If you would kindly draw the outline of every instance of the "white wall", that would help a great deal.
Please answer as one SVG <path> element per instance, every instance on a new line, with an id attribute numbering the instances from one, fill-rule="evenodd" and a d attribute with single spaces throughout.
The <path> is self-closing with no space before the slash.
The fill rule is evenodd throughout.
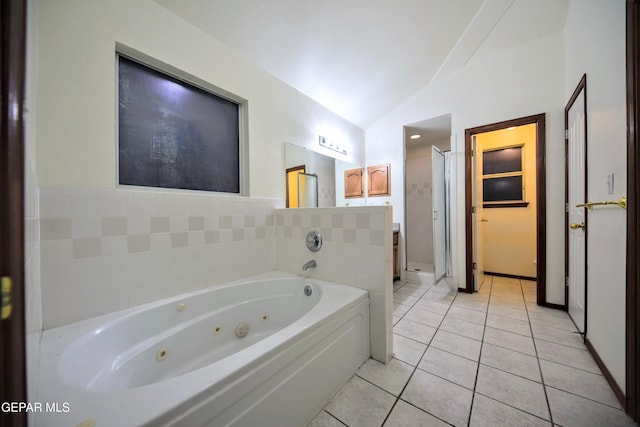
<path id="1" fill-rule="evenodd" d="M 565 32 L 566 55 L 565 100 L 569 99 L 583 74 L 587 73 L 588 198 L 593 201 L 614 200 L 626 195 L 626 139 L 625 2 L 621 0 L 573 0 L 570 5 Z M 625 274 L 626 212 L 617 207 L 588 210 L 588 244 L 587 267 L 588 271 L 587 336 L 622 390 L 625 390 Z M 615 194 L 607 194 L 606 175 L 615 173 Z"/>
<path id="2" fill-rule="evenodd" d="M 431 83 L 378 122 L 366 130 L 367 150 L 367 164 L 391 162 L 392 180 L 392 195 L 388 199 L 393 206 L 394 222 L 404 223 L 403 126 L 450 113 L 455 144 L 452 148 L 452 207 L 453 275 L 459 286 L 465 286 L 464 265 L 464 129 L 540 113 L 546 113 L 547 218 L 547 298 L 550 303 L 564 304 L 564 231 L 564 191 L 563 187 L 564 177 L 563 111 L 564 103 L 564 44 L 563 33 L 556 33 L 510 50 L 469 61 L 464 68 Z"/>
<path id="3" fill-rule="evenodd" d="M 35 0 L 38 8 L 39 65 L 38 82 L 38 157 L 37 175 L 39 185 L 78 187 L 114 187 L 116 183 L 116 85 L 115 44 L 119 42 L 248 100 L 249 104 L 250 176 L 250 196 L 285 198 L 283 140 L 317 149 L 319 133 L 339 139 L 348 147 L 349 155 L 345 160 L 362 161 L 364 154 L 364 132 L 240 57 L 216 41 L 151 0 L 115 0 L 107 2 L 89 2 L 81 0 Z"/>

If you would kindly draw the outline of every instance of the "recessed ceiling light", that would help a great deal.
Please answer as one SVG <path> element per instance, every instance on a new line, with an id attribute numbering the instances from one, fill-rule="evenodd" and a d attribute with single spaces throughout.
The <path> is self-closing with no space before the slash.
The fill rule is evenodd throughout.
<path id="1" fill-rule="evenodd" d="M 415 140 L 421 138 L 421 135 L 417 134 L 413 134 L 415 135 L 411 135 L 410 138 L 410 139 Z"/>

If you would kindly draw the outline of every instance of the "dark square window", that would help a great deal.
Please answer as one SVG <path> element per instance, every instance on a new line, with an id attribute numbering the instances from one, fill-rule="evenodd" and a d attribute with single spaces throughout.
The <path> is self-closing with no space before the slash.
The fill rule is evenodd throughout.
<path id="1" fill-rule="evenodd" d="M 496 150 L 488 151 L 483 152 L 483 174 L 485 175 L 501 173 L 518 172 L 522 170 L 522 147 L 514 147 Z"/>
<path id="2" fill-rule="evenodd" d="M 485 178 L 483 181 L 483 202 L 518 201 L 523 200 L 522 182 L 522 175 L 518 175 L 516 176 L 511 176 L 492 178 Z"/>
<path id="3" fill-rule="evenodd" d="M 241 193 L 240 142 L 240 105 L 190 83 L 149 67 L 122 55 L 118 55 L 119 108 L 118 112 L 119 140 L 119 183 L 129 185 L 236 193 Z"/>

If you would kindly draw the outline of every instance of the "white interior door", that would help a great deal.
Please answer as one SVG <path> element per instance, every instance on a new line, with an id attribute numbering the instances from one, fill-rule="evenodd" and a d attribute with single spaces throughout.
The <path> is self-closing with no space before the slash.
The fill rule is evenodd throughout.
<path id="1" fill-rule="evenodd" d="M 432 195 L 433 217 L 433 242 L 434 264 L 434 283 L 436 283 L 444 277 L 446 268 L 446 232 L 445 189 L 445 155 L 437 148 L 432 145 Z"/>
<path id="2" fill-rule="evenodd" d="M 586 271 L 585 267 L 587 232 L 586 228 L 587 216 L 585 208 L 575 206 L 586 202 L 586 138 L 585 115 L 585 101 L 584 90 L 582 90 L 568 111 L 568 141 L 567 145 L 568 167 L 568 192 L 567 196 L 568 202 L 568 242 L 567 246 L 568 254 L 567 282 L 568 288 L 568 306 L 569 314 L 581 333 L 585 333 L 586 281 Z"/>
<path id="3" fill-rule="evenodd" d="M 476 135 L 472 135 L 472 148 L 475 154 L 473 158 L 473 203 L 474 211 L 472 214 L 473 236 L 473 260 L 475 267 L 473 272 L 474 282 L 474 291 L 478 290 L 484 281 L 484 268 L 483 264 L 484 254 L 484 247 L 483 243 L 484 239 L 483 232 L 483 198 L 482 193 L 483 189 L 482 182 L 482 146 L 477 140 Z"/>

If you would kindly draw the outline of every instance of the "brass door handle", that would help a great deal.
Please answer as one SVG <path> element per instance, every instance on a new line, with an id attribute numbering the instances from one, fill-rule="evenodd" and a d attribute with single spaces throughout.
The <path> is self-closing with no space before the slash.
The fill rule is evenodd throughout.
<path id="1" fill-rule="evenodd" d="M 584 231 L 586 227 L 584 222 L 583 222 L 579 224 L 575 223 L 571 223 L 570 226 L 570 228 L 573 230 L 575 230 L 579 228 L 583 230 Z"/>
<path id="2" fill-rule="evenodd" d="M 1 294 L 0 292 L 1 300 L 1 319 L 4 320 L 9 318 L 11 314 L 12 310 L 12 279 L 9 277 L 3 277 L 0 279 L 1 287 Z"/>
<path id="3" fill-rule="evenodd" d="M 586 203 L 582 204 L 577 204 L 576 207 L 584 207 L 592 211 L 594 206 L 616 205 L 624 209 L 627 209 L 627 201 L 626 197 L 621 197 L 621 198 L 615 201 L 592 202 L 590 201 Z"/>

